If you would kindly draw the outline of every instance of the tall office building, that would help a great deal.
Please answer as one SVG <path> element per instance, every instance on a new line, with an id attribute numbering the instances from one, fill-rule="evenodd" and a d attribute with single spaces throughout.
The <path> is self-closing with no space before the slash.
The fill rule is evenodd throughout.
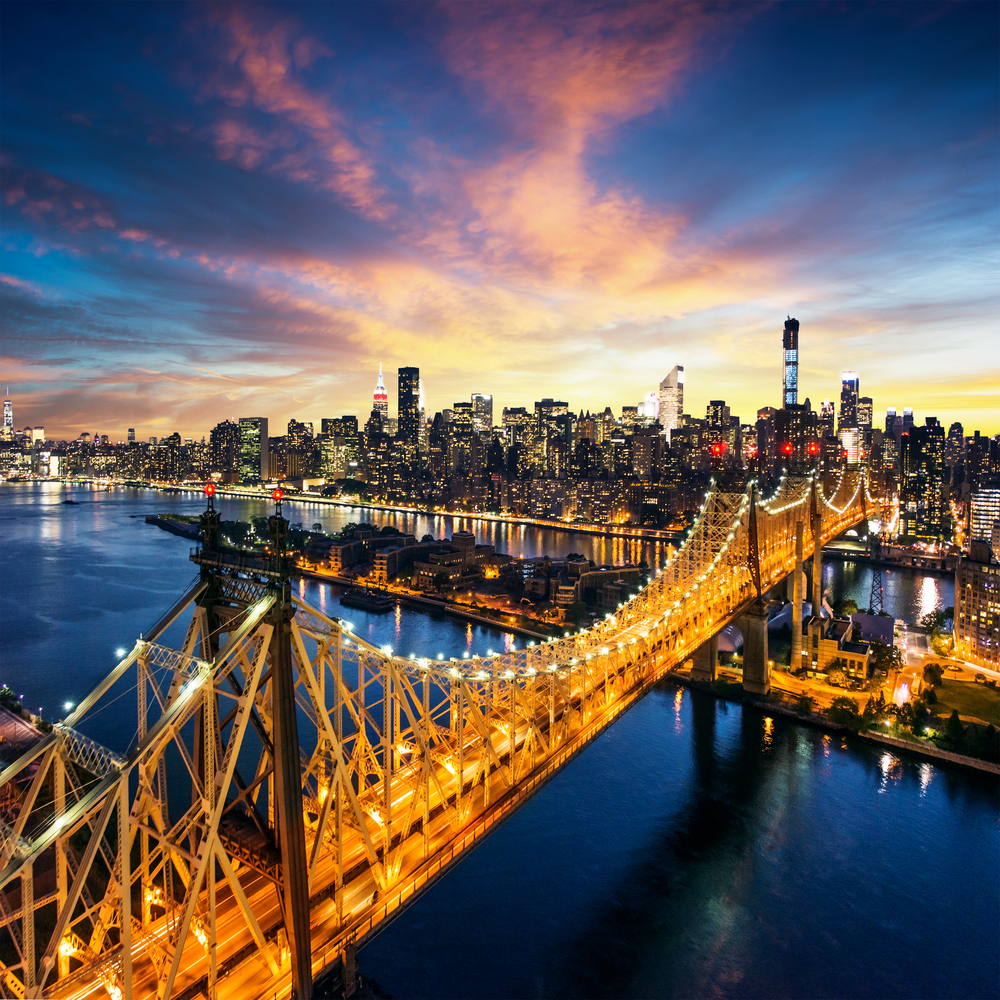
<path id="1" fill-rule="evenodd" d="M 913 428 L 914 424 L 913 407 L 904 407 L 902 421 L 902 432 L 906 432 Z"/>
<path id="2" fill-rule="evenodd" d="M 830 437 L 835 437 L 835 405 L 830 399 L 824 399 L 821 404 L 818 426 L 821 436 Z"/>
<path id="3" fill-rule="evenodd" d="M 783 334 L 783 379 L 782 404 L 785 408 L 790 405 L 797 405 L 798 381 L 798 351 L 799 321 L 788 316 L 784 325 Z"/>
<path id="4" fill-rule="evenodd" d="M 400 367 L 398 371 L 398 437 L 401 442 L 417 446 L 419 437 L 420 383 L 419 367 Z"/>
<path id="5" fill-rule="evenodd" d="M 418 380 L 418 448 L 421 453 L 426 454 L 428 449 L 428 425 L 426 417 L 425 404 L 425 395 L 422 380 Z"/>
<path id="6" fill-rule="evenodd" d="M 865 429 L 871 429 L 873 425 L 873 401 L 871 397 L 861 397 L 858 401 L 858 407 L 857 411 L 858 421 L 858 427 Z"/>
<path id="7" fill-rule="evenodd" d="M 671 432 L 679 428 L 683 409 L 684 366 L 675 366 L 659 386 L 659 420 L 669 443 Z"/>
<path id="8" fill-rule="evenodd" d="M 9 386 L 4 400 L 3 409 L 3 426 L 4 436 L 9 438 L 13 436 L 13 405 L 12 400 L 9 396 Z"/>
<path id="9" fill-rule="evenodd" d="M 263 417 L 239 418 L 239 474 L 240 482 L 247 483 L 266 481 L 269 476 L 268 418 Z"/>
<path id="10" fill-rule="evenodd" d="M 966 660 L 996 670 L 1000 665 L 1000 605 L 997 600 L 1000 593 L 1000 564 L 987 542 L 972 540 L 970 544 L 968 558 L 960 558 L 955 580 L 954 635 L 956 654 Z"/>
<path id="11" fill-rule="evenodd" d="M 895 407 L 889 407 L 886 412 L 885 429 L 885 433 L 888 437 L 894 434 L 894 428 L 896 417 L 896 411 Z"/>
<path id="12" fill-rule="evenodd" d="M 969 499 L 969 513 L 968 536 L 970 541 L 990 542 L 992 538 L 993 524 L 1000 520 L 1000 485 L 980 485 L 973 490 Z M 998 617 L 1000 617 L 1000 604 L 998 604 Z"/>
<path id="13" fill-rule="evenodd" d="M 127 433 L 127 440 L 129 444 L 135 443 L 136 437 L 134 428 L 128 428 Z"/>
<path id="14" fill-rule="evenodd" d="M 378 382 L 374 391 L 373 398 L 373 411 L 377 412 L 381 420 L 383 430 L 387 429 L 389 416 L 388 403 L 388 397 L 383 383 L 382 366 L 380 362 Z"/>
<path id="15" fill-rule="evenodd" d="M 493 396 L 488 394 L 474 393 L 471 397 L 475 430 L 481 435 L 491 436 L 493 421 Z"/>
<path id="16" fill-rule="evenodd" d="M 842 381 L 839 429 L 858 426 L 859 376 L 855 371 L 844 371 L 841 376 Z"/>

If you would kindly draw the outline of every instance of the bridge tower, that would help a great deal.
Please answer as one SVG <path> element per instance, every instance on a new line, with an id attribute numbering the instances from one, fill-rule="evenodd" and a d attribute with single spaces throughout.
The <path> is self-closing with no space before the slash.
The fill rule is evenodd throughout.
<path id="1" fill-rule="evenodd" d="M 758 536 L 758 515 L 756 501 L 756 485 L 750 484 L 750 507 L 748 521 L 748 560 L 752 579 L 756 593 L 756 600 L 741 618 L 744 635 L 743 687 L 747 692 L 767 695 L 770 691 L 770 667 L 768 657 L 768 646 L 767 627 L 768 615 L 766 605 L 762 598 L 760 560 Z"/>
<path id="2" fill-rule="evenodd" d="M 300 1000 L 312 1000 L 311 940 L 309 930 L 308 866 L 306 852 L 300 755 L 291 642 L 291 623 L 294 616 L 290 580 L 293 564 L 287 553 L 288 521 L 281 515 L 282 490 L 274 490 L 275 512 L 268 520 L 269 535 L 263 577 L 275 599 L 267 619 L 273 630 L 268 649 L 272 682 L 271 705 L 273 761 L 272 801 L 268 811 L 274 823 L 268 830 L 271 851 L 280 856 L 280 899 L 291 963 L 293 996 Z M 224 610 L 219 604 L 220 592 L 219 579 L 233 571 L 219 554 L 216 543 L 220 521 L 213 502 L 214 489 L 207 487 L 208 505 L 201 522 L 203 547 L 191 555 L 191 560 L 200 565 L 202 580 L 208 585 L 199 603 L 207 617 L 206 635 L 214 635 Z M 205 725 L 200 712 L 195 722 L 199 730 Z M 207 658 L 216 655 L 217 648 L 203 650 Z M 204 762 L 199 762 L 199 770 L 204 773 Z"/>
<path id="3" fill-rule="evenodd" d="M 812 614 L 819 617 L 821 613 L 823 597 L 822 520 L 819 504 L 819 477 L 813 483 L 811 503 L 813 542 L 814 546 L 813 557 L 811 598 Z"/>

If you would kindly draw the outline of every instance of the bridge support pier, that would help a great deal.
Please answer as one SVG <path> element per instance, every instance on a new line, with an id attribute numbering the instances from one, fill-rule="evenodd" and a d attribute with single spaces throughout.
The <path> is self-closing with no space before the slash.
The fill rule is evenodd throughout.
<path id="1" fill-rule="evenodd" d="M 349 943 L 345 948 L 342 961 L 342 992 L 344 997 L 348 998 L 354 995 L 357 989 L 357 969 L 356 946 Z"/>
<path id="2" fill-rule="evenodd" d="M 741 620 L 741 628 L 744 634 L 743 686 L 746 691 L 755 694 L 768 694 L 770 690 L 770 668 L 768 658 L 768 643 L 767 628 L 768 616 L 766 607 L 758 600 L 746 611 Z"/>
<path id="3" fill-rule="evenodd" d="M 803 571 L 804 527 L 802 521 L 797 521 L 795 529 L 795 567 L 793 579 L 792 606 L 792 630 L 790 659 L 789 668 L 793 672 L 801 668 L 802 664 L 803 589 Z"/>
<path id="4" fill-rule="evenodd" d="M 691 674 L 692 680 L 704 682 L 715 681 L 717 677 L 718 657 L 718 634 L 715 634 L 694 652 Z"/>

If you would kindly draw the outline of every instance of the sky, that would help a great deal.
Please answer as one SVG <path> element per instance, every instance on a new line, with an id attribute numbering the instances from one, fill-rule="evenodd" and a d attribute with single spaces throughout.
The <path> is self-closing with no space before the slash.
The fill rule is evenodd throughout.
<path id="1" fill-rule="evenodd" d="M 789 314 L 800 321 L 800 397 L 837 398 L 841 369 L 855 369 L 879 419 L 889 405 L 992 434 L 1000 432 L 1000 20 L 997 3 L 589 3 L 89 4 L 4 3 L 0 11 L 0 383 L 9 383 L 17 427 L 44 424 L 49 439 L 90 433 L 201 436 L 221 419 L 267 415 L 274 435 L 289 421 L 369 412 L 380 362 L 394 415 L 398 366 L 419 366 L 429 415 L 477 392 L 494 394 L 494 412 L 553 396 L 577 411 L 637 404 L 678 363 L 686 369 L 686 411 L 701 417 L 709 399 L 722 399 L 746 422 L 764 405 L 780 405 L 781 329 Z"/>

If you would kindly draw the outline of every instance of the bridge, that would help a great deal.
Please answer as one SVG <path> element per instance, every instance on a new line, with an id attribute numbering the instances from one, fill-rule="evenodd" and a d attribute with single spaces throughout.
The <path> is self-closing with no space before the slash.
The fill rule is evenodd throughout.
<path id="1" fill-rule="evenodd" d="M 206 998 L 311 997 L 314 977 L 338 968 L 346 995 L 354 989 L 355 951 L 439 878 L 669 672 L 690 659 L 701 676 L 714 676 L 717 633 L 735 621 L 744 633 L 744 687 L 765 695 L 770 685 L 764 593 L 791 573 L 797 622 L 801 624 L 803 561 L 848 528 L 877 513 L 861 473 L 845 471 L 824 484 L 818 477 L 785 477 L 772 497 L 760 500 L 754 483 L 735 493 L 713 483 L 687 539 L 643 589 L 597 625 L 554 640 L 486 658 L 405 657 L 362 640 L 348 622 L 326 616 L 293 594 L 279 501 L 264 554 L 234 553 L 217 545 L 219 517 L 211 502 L 202 519 L 203 545 L 192 555 L 201 577 L 70 714 L 0 776 L 0 993 L 17 997 Z M 137 720 L 131 745 L 114 751 L 94 739 L 93 713 L 109 704 Z"/>

